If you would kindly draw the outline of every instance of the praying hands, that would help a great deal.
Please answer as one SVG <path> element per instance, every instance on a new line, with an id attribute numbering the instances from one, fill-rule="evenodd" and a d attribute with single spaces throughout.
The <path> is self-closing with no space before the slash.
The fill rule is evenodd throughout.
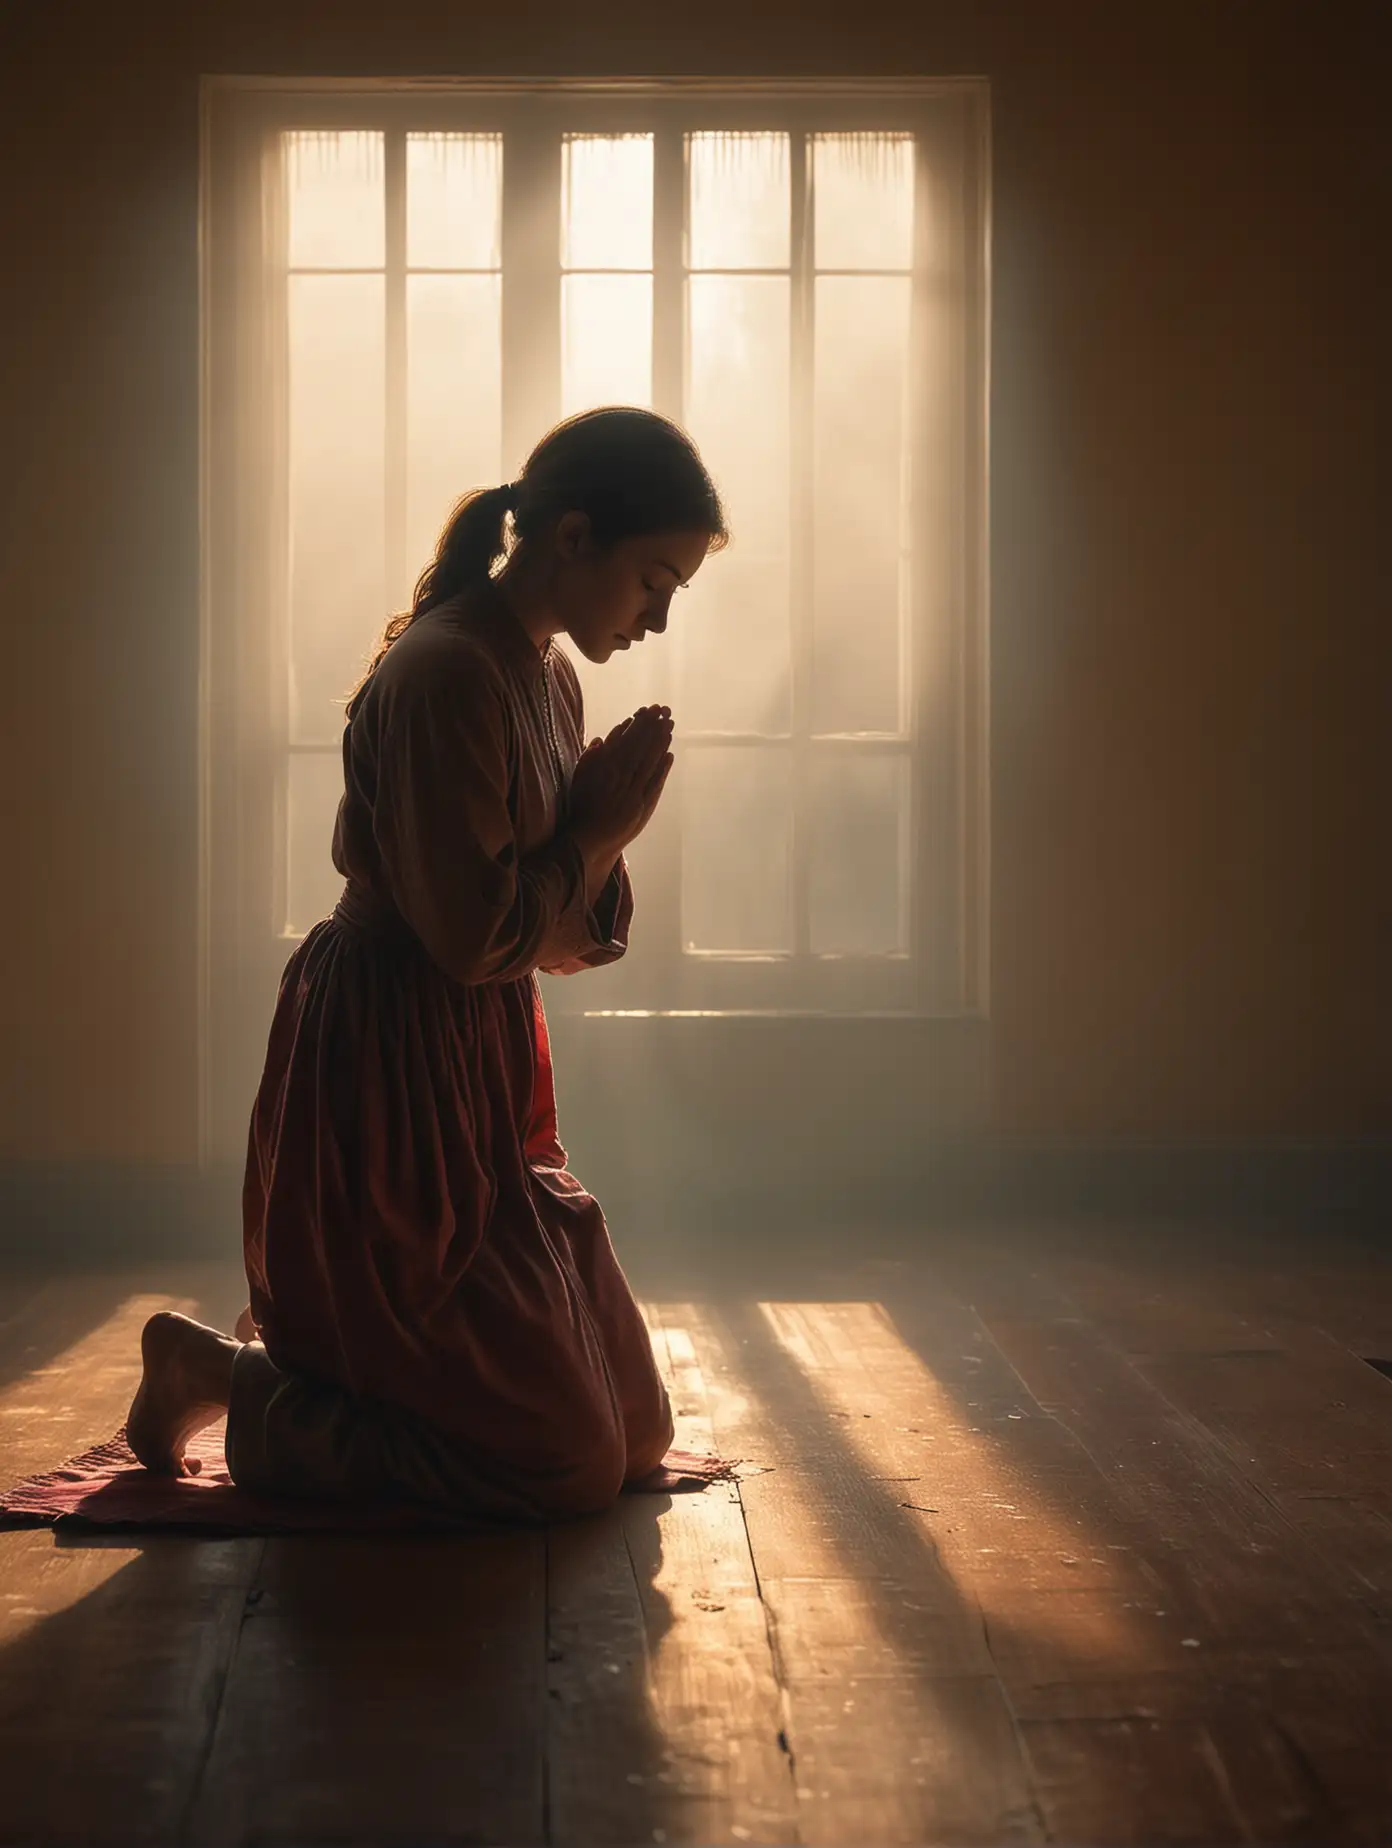
<path id="1" fill-rule="evenodd" d="M 587 859 L 615 858 L 646 826 L 659 802 L 674 760 L 670 748 L 674 728 L 669 707 L 649 705 L 614 727 L 605 738 L 591 740 L 577 761 L 570 790 L 570 826 Z"/>

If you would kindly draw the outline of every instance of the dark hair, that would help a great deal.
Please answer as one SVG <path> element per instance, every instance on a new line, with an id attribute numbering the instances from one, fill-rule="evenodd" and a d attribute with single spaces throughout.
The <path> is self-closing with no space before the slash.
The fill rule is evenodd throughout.
<path id="1" fill-rule="evenodd" d="M 555 426 L 535 447 L 516 483 L 467 493 L 455 506 L 439 540 L 435 557 L 417 581 L 411 609 L 391 616 L 367 672 L 347 705 L 349 718 L 386 651 L 421 613 L 488 579 L 507 550 L 507 518 L 511 514 L 515 546 L 543 536 L 568 511 L 585 513 L 595 542 L 605 548 L 625 539 L 669 531 L 708 531 L 715 550 L 729 541 L 720 497 L 691 439 L 679 426 L 648 410 L 611 406 L 578 414 Z"/>

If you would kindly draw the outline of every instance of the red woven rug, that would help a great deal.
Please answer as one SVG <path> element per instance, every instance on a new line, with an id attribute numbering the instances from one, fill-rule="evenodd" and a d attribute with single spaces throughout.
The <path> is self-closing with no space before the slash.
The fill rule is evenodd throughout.
<path id="1" fill-rule="evenodd" d="M 185 1453 L 202 1461 L 200 1474 L 176 1478 L 152 1474 L 137 1463 L 121 1431 L 108 1441 L 69 1459 L 57 1469 L 25 1479 L 0 1495 L 0 1527 L 60 1523 L 65 1527 L 144 1529 L 186 1529 L 219 1534 L 264 1534 L 298 1532 L 388 1533 L 429 1529 L 496 1529 L 496 1525 L 416 1504 L 347 1504 L 271 1499 L 250 1495 L 231 1482 L 224 1454 L 224 1421 L 195 1436 Z M 698 1491 L 714 1481 L 733 1479 L 733 1464 L 717 1458 L 674 1449 L 659 1470 L 629 1491 L 672 1494 Z"/>

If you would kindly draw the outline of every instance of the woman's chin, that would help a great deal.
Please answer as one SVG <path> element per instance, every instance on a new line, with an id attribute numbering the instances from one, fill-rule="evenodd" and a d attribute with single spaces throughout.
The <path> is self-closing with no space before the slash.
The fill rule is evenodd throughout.
<path id="1" fill-rule="evenodd" d="M 614 637 L 602 642 L 582 641 L 572 637 L 580 653 L 589 661 L 598 665 L 606 663 L 617 654 L 625 651 Z"/>
<path id="2" fill-rule="evenodd" d="M 594 641 L 586 636 L 578 636 L 571 627 L 566 632 L 566 640 L 576 652 L 586 658 L 586 662 L 595 662 L 602 666 L 614 651 L 614 638 L 610 637 L 607 641 Z"/>

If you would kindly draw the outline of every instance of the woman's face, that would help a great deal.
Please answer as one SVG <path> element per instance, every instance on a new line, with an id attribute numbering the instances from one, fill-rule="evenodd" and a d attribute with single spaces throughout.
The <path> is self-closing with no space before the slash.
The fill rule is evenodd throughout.
<path id="1" fill-rule="evenodd" d="M 585 515 L 568 513 L 559 523 L 556 536 L 558 554 L 553 603 L 564 629 L 587 660 L 602 664 L 614 654 L 642 641 L 647 634 L 665 632 L 672 595 L 688 584 L 708 553 L 711 536 L 707 531 L 677 531 L 623 540 L 604 550 L 593 545 Z"/>

